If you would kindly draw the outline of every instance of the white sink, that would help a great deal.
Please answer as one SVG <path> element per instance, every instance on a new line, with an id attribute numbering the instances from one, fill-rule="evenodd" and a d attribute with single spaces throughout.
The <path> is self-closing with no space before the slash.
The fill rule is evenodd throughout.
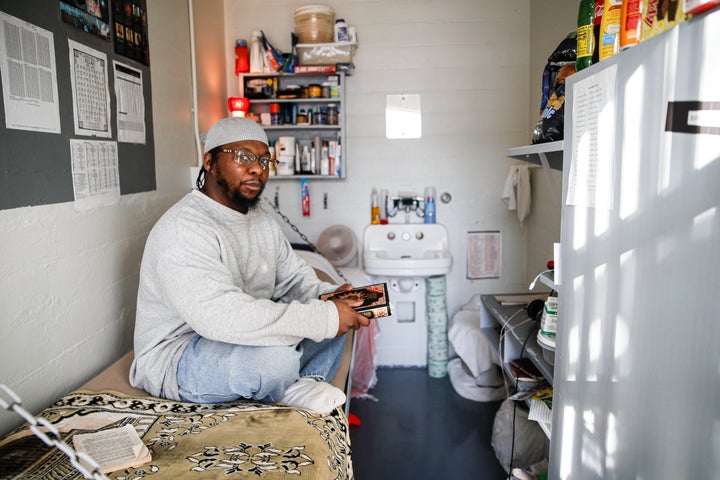
<path id="1" fill-rule="evenodd" d="M 448 249 L 448 237 L 446 228 L 440 224 L 391 224 L 387 225 L 370 225 L 365 228 L 363 239 L 363 260 L 364 270 L 370 275 L 394 277 L 408 276 L 419 277 L 447 274 L 450 270 L 452 265 L 452 257 Z"/>

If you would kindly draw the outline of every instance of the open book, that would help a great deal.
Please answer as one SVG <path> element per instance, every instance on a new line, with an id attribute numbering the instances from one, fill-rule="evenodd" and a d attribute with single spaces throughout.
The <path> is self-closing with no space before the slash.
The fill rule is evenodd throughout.
<path id="1" fill-rule="evenodd" d="M 139 437 L 134 427 L 129 424 L 122 427 L 104 430 L 92 433 L 78 434 L 73 437 L 73 443 L 76 450 L 85 453 L 98 463 L 102 473 L 107 473 L 131 467 L 135 467 L 151 461 L 151 453 Z"/>
<path id="2" fill-rule="evenodd" d="M 353 308 L 359 313 L 369 318 L 373 318 L 386 317 L 392 314 L 390 304 L 386 283 L 379 283 L 361 287 L 346 291 L 334 292 L 320 295 L 320 300 L 329 300 L 335 298 L 362 299 L 364 304 Z"/>

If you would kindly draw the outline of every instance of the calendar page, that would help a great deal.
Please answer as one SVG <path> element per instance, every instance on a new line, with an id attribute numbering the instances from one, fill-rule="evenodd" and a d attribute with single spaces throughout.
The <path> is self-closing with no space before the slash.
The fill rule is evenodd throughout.
<path id="1" fill-rule="evenodd" d="M 101 52 L 74 41 L 68 39 L 69 45 L 75 134 L 80 135 L 110 138 L 112 134 L 110 120 L 110 103 L 108 79 L 108 68 L 107 55 Z"/>

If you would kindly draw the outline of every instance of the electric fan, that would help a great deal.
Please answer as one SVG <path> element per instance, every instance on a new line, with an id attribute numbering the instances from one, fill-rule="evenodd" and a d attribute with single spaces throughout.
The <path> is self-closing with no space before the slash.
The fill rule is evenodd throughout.
<path id="1" fill-rule="evenodd" d="M 342 225 L 334 225 L 325 229 L 320 235 L 316 245 L 319 252 L 334 266 L 344 266 L 351 262 L 354 258 L 357 252 L 357 240 L 353 232 L 349 227 Z"/>

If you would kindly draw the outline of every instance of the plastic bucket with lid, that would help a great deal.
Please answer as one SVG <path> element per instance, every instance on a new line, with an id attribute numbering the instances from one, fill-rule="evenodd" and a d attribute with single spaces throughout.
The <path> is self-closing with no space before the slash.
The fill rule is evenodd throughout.
<path id="1" fill-rule="evenodd" d="M 335 17 L 334 10 L 328 6 L 320 5 L 307 5 L 309 6 L 300 7 L 295 10 L 295 33 L 298 37 L 299 43 L 303 44 L 310 43 L 331 43 L 334 39 L 334 27 Z"/>

